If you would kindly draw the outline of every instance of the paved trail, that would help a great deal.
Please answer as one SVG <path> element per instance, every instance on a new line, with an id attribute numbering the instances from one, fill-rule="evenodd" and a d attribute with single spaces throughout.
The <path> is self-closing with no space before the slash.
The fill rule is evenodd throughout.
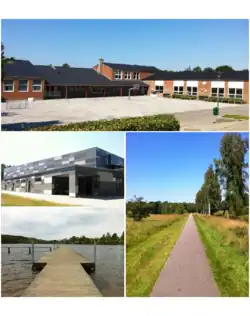
<path id="1" fill-rule="evenodd" d="M 213 278 L 211 270 L 203 245 L 201 241 L 192 215 L 190 215 L 181 235 L 177 242 L 162 271 L 161 272 L 159 277 L 154 286 L 151 296 L 158 297 L 214 297 L 219 296 L 219 292 Z"/>

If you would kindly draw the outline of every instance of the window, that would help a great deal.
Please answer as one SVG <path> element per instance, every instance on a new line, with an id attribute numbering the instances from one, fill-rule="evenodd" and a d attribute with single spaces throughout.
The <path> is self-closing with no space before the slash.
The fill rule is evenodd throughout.
<path id="1" fill-rule="evenodd" d="M 242 99 L 243 93 L 243 89 L 231 88 L 229 88 L 229 94 L 228 94 L 230 98 L 238 98 Z"/>
<path id="2" fill-rule="evenodd" d="M 121 80 L 122 78 L 122 71 L 118 70 L 117 69 L 114 73 L 114 79 L 117 80 Z"/>
<path id="3" fill-rule="evenodd" d="M 134 72 L 133 77 L 134 80 L 140 80 L 140 73 L 138 72 Z"/>
<path id="4" fill-rule="evenodd" d="M 174 94 L 183 94 L 184 90 L 184 87 L 182 86 L 174 86 Z"/>
<path id="5" fill-rule="evenodd" d="M 124 75 L 124 79 L 126 80 L 130 80 L 131 78 L 131 73 L 129 72 L 125 72 Z"/>
<path id="6" fill-rule="evenodd" d="M 40 177 L 35 177 L 35 182 L 41 182 L 42 180 L 42 178 Z"/>
<path id="7" fill-rule="evenodd" d="M 197 96 L 197 87 L 187 87 L 187 91 L 188 95 L 193 96 L 191 95 Z"/>
<path id="8" fill-rule="evenodd" d="M 211 95 L 214 97 L 224 97 L 224 88 L 212 88 Z"/>
<path id="9" fill-rule="evenodd" d="M 155 91 L 161 93 L 163 93 L 163 86 L 155 86 Z"/>
<path id="10" fill-rule="evenodd" d="M 28 90 L 28 80 L 19 80 L 19 92 L 27 92 Z"/>
<path id="11" fill-rule="evenodd" d="M 3 83 L 3 91 L 6 92 L 13 92 L 14 90 L 14 81 L 12 80 L 4 80 Z"/>
<path id="12" fill-rule="evenodd" d="M 32 91 L 37 92 L 41 92 L 42 90 L 42 81 L 40 80 L 33 80 L 32 83 Z"/>
<path id="13" fill-rule="evenodd" d="M 104 93 L 104 88 L 92 88 L 92 93 Z"/>

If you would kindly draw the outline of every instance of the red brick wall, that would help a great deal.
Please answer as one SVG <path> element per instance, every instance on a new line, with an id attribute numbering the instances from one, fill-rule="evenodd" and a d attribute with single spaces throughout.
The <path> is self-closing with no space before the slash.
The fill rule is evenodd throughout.
<path id="1" fill-rule="evenodd" d="M 249 81 L 244 81 L 244 85 L 243 96 L 243 100 L 249 104 Z"/>
<path id="2" fill-rule="evenodd" d="M 211 81 L 204 80 L 204 81 L 198 81 L 198 96 L 210 96 L 211 88 Z M 204 82 L 204 84 L 202 83 Z"/>
<path id="3" fill-rule="evenodd" d="M 3 98 L 7 100 L 23 100 L 34 97 L 33 98 L 38 100 L 44 98 L 44 80 L 42 80 L 42 91 L 37 92 L 33 92 L 32 89 L 32 81 L 34 80 L 28 80 L 28 92 L 19 92 L 18 89 L 18 79 L 15 79 L 14 82 L 14 91 L 12 92 L 4 92 L 3 89 L 3 84 L 1 84 L 2 88 L 1 86 L 2 99 Z"/>
<path id="4" fill-rule="evenodd" d="M 169 81 L 164 81 L 164 93 L 169 93 L 171 96 L 173 93 L 173 88 L 174 90 L 173 81 L 171 80 L 167 80 Z"/>
<path id="5" fill-rule="evenodd" d="M 101 74 L 108 78 L 108 79 L 113 80 L 113 70 L 108 66 L 104 64 L 102 64 L 101 69 Z M 97 65 L 92 68 L 95 69 L 98 73 L 99 64 L 97 64 Z"/>

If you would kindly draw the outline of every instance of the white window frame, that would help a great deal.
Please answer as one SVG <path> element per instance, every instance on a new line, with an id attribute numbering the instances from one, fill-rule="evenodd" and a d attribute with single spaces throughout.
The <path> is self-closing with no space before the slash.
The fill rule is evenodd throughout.
<path id="1" fill-rule="evenodd" d="M 36 80 L 32 80 L 32 92 L 42 92 L 42 80 L 38 80 L 40 79 Z M 34 87 L 39 87 L 40 89 L 39 90 L 35 90 Z M 34 83 L 35 81 L 40 82 L 40 84 Z"/>
<path id="2" fill-rule="evenodd" d="M 224 98 L 225 96 L 225 88 L 216 87 L 212 87 L 211 90 L 210 96 L 211 95 L 213 97 L 219 97 Z M 223 95 L 221 94 L 220 96 L 219 90 L 222 89 L 223 89 Z M 216 94 L 212 92 L 213 89 L 217 89 L 217 90 Z"/>
<path id="3" fill-rule="evenodd" d="M 140 80 L 140 72 L 134 72 L 133 75 L 133 79 L 136 80 Z"/>
<path id="4" fill-rule="evenodd" d="M 183 95 L 184 94 L 184 86 L 174 86 L 173 89 L 173 94 L 176 95 Z M 178 88 L 178 91 L 175 91 L 175 88 Z M 180 87 L 181 89 L 182 87 L 183 91 L 180 91 Z"/>
<path id="5" fill-rule="evenodd" d="M 198 88 L 193 86 L 187 86 L 187 94 L 191 96 L 197 96 L 198 94 Z M 194 87 L 197 91 L 196 92 L 192 91 L 194 90 Z M 191 91 L 189 92 L 188 90 L 190 87 Z"/>
<path id="6" fill-rule="evenodd" d="M 22 92 L 20 93 L 24 92 L 28 92 L 29 90 L 29 80 L 25 79 L 19 79 L 18 82 L 18 92 Z M 25 91 L 24 90 L 20 90 L 20 81 L 26 81 L 27 83 L 27 87 Z"/>
<path id="7" fill-rule="evenodd" d="M 228 97 L 231 98 L 242 99 L 243 97 L 243 89 L 241 88 L 229 88 L 228 90 Z M 237 92 L 236 94 L 237 90 L 241 90 L 241 94 L 237 94 Z M 230 90 L 234 90 L 234 93 L 233 94 L 229 92 Z"/>
<path id="8" fill-rule="evenodd" d="M 125 72 L 124 73 L 124 79 L 127 80 L 131 80 L 131 72 L 127 71 Z"/>
<path id="9" fill-rule="evenodd" d="M 3 92 L 14 92 L 14 80 L 10 79 L 5 79 L 7 80 L 3 80 Z M 12 90 L 6 90 L 5 87 L 8 86 L 12 86 Z M 12 82 L 12 84 L 8 83 L 9 84 L 4 83 L 8 81 L 8 82 Z"/>
<path id="10" fill-rule="evenodd" d="M 114 79 L 117 80 L 122 80 L 122 71 L 120 70 L 115 70 L 114 73 Z"/>
<path id="11" fill-rule="evenodd" d="M 163 93 L 164 89 L 164 86 L 162 85 L 156 85 L 155 88 L 155 92 L 162 93 Z"/>

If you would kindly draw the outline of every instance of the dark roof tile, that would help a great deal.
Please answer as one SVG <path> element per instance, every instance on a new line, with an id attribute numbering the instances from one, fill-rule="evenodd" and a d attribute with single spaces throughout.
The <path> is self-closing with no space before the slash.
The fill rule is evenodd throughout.
<path id="1" fill-rule="evenodd" d="M 42 78 L 42 75 L 35 67 L 30 61 L 24 60 L 14 60 L 10 63 L 5 64 L 3 68 L 5 77 L 20 78 Z"/>
<path id="2" fill-rule="evenodd" d="M 159 69 L 153 66 L 135 65 L 126 64 L 122 64 L 114 63 L 104 62 L 103 64 L 107 65 L 108 66 L 113 69 L 126 71 L 130 71 L 147 72 L 152 72 L 159 71 Z"/>

